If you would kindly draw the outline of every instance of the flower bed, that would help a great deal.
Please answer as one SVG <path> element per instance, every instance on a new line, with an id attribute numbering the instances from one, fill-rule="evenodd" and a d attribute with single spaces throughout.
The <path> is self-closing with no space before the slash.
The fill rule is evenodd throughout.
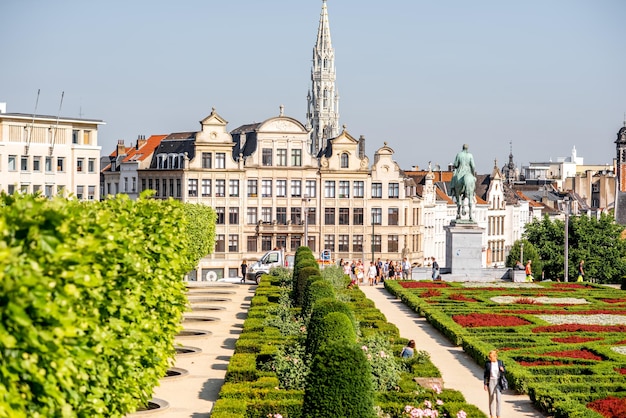
<path id="1" fill-rule="evenodd" d="M 423 299 L 418 290 L 402 288 L 395 283 L 385 283 L 386 288 L 423 316 L 455 344 L 462 346 L 479 364 L 483 364 L 489 349 L 498 349 L 507 366 L 512 388 L 520 392 L 529 394 L 535 405 L 548 415 L 569 416 L 586 416 L 591 413 L 586 405 L 600 396 L 622 395 L 626 387 L 626 365 L 623 357 L 626 353 L 626 315 L 623 304 L 626 298 L 615 298 L 616 289 L 601 286 L 572 283 L 459 283 L 449 282 L 449 288 L 438 288 L 442 296 Z M 541 306 L 528 309 L 512 309 L 511 303 L 525 303 L 542 302 Z M 486 299 L 486 303 L 475 302 Z"/>
<path id="2" fill-rule="evenodd" d="M 599 413 L 604 417 L 609 418 L 622 418 L 626 417 L 626 399 L 624 398 L 610 397 L 605 398 L 593 401 L 587 404 L 587 407 Z"/>
<path id="3" fill-rule="evenodd" d="M 449 297 L 450 300 L 462 301 L 467 302 L 477 302 L 478 300 L 471 297 L 468 297 L 463 295 L 459 293 L 454 293 L 456 294 L 451 294 Z"/>
<path id="4" fill-rule="evenodd" d="M 542 333 L 546 332 L 550 333 L 569 332 L 567 333 L 582 332 L 605 333 L 621 333 L 626 332 L 626 326 L 620 325 L 606 325 L 608 326 L 599 325 L 566 324 L 565 324 L 560 325 L 542 326 L 531 329 L 533 333 Z"/>
<path id="5" fill-rule="evenodd" d="M 603 338 L 599 337 L 585 337 L 573 336 L 570 336 L 566 337 L 557 337 L 551 338 L 551 341 L 561 343 L 567 344 L 576 343 L 583 343 L 593 341 L 603 340 Z"/>
<path id="6" fill-rule="evenodd" d="M 491 314 L 473 313 L 474 314 L 462 315 L 454 315 L 452 318 L 455 322 L 464 327 L 503 327 L 529 325 L 530 322 L 516 316 Z"/>
<path id="7" fill-rule="evenodd" d="M 450 286 L 446 283 L 438 282 L 425 282 L 405 281 L 401 281 L 397 283 L 405 289 L 426 288 L 446 288 Z"/>
<path id="8" fill-rule="evenodd" d="M 580 350 L 573 350 L 559 351 L 547 352 L 543 354 L 547 356 L 560 357 L 591 360 L 601 361 L 605 358 L 585 349 Z"/>

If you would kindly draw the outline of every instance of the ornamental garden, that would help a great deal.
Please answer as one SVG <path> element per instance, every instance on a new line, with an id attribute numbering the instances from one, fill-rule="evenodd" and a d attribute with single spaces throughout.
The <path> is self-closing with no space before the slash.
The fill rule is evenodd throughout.
<path id="1" fill-rule="evenodd" d="M 488 351 L 494 348 L 500 350 L 499 358 L 506 362 L 509 383 L 518 393 L 527 393 L 538 408 L 554 417 L 626 417 L 626 296 L 623 291 L 587 283 L 460 283 L 400 282 L 387 281 L 384 286 L 416 312 L 426 317 L 431 324 L 468 353 L 480 364 L 484 364 Z"/>
<path id="2" fill-rule="evenodd" d="M 214 245 L 215 213 L 208 207 L 172 201 L 157 201 L 145 196 L 135 202 L 123 197 L 93 203 L 17 195 L 0 197 L 0 387 L 0 417 L 122 417 L 145 406 L 175 355 L 174 340 L 188 305 L 183 277 Z M 337 266 L 320 270 L 309 248 L 302 247 L 297 251 L 294 270 L 279 268 L 262 278 L 227 370 L 226 380 L 211 414 L 216 418 L 384 417 L 445 416 L 450 418 L 485 417 L 478 408 L 467 403 L 460 392 L 444 388 L 439 372 L 425 352 L 417 350 L 411 359 L 399 357 L 407 341 Z M 384 287 L 483 365 L 489 350 L 497 348 L 506 364 L 511 389 L 528 394 L 539 409 L 553 417 L 617 418 L 626 416 L 626 297 L 622 291 L 588 283 L 462 283 L 386 281 Z"/>

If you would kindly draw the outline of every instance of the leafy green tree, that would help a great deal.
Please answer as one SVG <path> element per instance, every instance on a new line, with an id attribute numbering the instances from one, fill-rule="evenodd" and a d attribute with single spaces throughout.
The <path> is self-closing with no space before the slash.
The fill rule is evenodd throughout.
<path id="1" fill-rule="evenodd" d="M 578 262 L 585 259 L 585 280 L 593 279 L 601 283 L 618 283 L 626 273 L 626 243 L 621 236 L 624 230 L 623 226 L 617 224 L 611 216 L 604 214 L 597 219 L 586 216 L 570 216 L 568 226 L 568 277 L 571 281 L 576 279 Z M 535 246 L 539 254 L 545 273 L 545 278 L 558 279 L 564 277 L 564 222 L 560 220 L 551 221 L 547 215 L 540 221 L 536 220 L 526 225 L 524 238 Z M 526 259 L 526 243 L 523 251 Z"/>
<path id="2" fill-rule="evenodd" d="M 528 260 L 532 260 L 532 267 L 533 275 L 536 279 L 540 279 L 542 275 L 543 267 L 542 261 L 536 247 L 532 243 L 527 240 L 519 240 L 514 243 L 508 256 L 507 255 L 506 265 L 512 268 L 521 260 L 522 264 L 525 264 Z M 522 242 L 523 244 L 523 255 L 522 253 Z M 523 260 L 520 259 L 523 256 Z"/>
<path id="3" fill-rule="evenodd" d="M 577 270 L 580 260 L 584 260 L 585 280 L 593 280 L 602 283 L 618 283 L 626 272 L 626 241 L 621 237 L 624 227 L 616 223 L 610 215 L 602 214 L 599 219 L 584 216 L 570 217 L 569 240 L 570 245 L 569 258 L 569 277 L 575 279 L 577 275 Z"/>
<path id="4" fill-rule="evenodd" d="M 526 225 L 526 229 L 524 235 L 524 243 L 529 242 L 535 247 L 539 255 L 543 269 L 545 279 L 557 280 L 563 277 L 564 257 L 564 223 L 559 220 L 551 221 L 547 214 L 540 221 L 536 220 Z M 524 258 L 528 259 L 526 255 L 527 249 L 525 244 L 524 251 Z M 541 277 L 541 271 L 540 273 L 534 277 Z M 535 275 L 535 270 L 532 271 Z"/>

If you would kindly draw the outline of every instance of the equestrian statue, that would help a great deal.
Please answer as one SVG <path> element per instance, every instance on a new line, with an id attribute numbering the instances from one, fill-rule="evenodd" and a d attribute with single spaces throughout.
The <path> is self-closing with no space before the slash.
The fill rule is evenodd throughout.
<path id="1" fill-rule="evenodd" d="M 474 160 L 472 155 L 468 150 L 468 145 L 464 144 L 462 150 L 456 156 L 454 162 L 454 173 L 451 182 L 451 192 L 456 202 L 457 208 L 457 212 L 456 219 L 459 220 L 468 213 L 470 222 L 475 222 L 473 218 L 472 210 L 474 206 L 476 181 Z M 467 207 L 465 204 L 465 199 L 467 199 Z"/>

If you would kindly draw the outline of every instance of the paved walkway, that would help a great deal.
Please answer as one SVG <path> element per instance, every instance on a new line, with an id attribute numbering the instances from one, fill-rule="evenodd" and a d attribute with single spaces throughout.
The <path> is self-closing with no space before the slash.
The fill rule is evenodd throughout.
<path id="1" fill-rule="evenodd" d="M 200 354 L 178 355 L 174 367 L 188 371 L 184 376 L 163 379 L 159 387 L 155 388 L 154 398 L 165 400 L 169 404 L 165 409 L 141 412 L 128 416 L 134 418 L 153 415 L 163 418 L 208 418 L 224 381 L 226 370 L 248 311 L 251 299 L 256 289 L 256 285 L 233 283 L 193 283 L 188 295 L 193 309 L 185 316 L 212 318 L 214 320 L 194 321 L 184 321 L 185 330 L 200 330 L 211 331 L 206 335 L 177 337 L 177 344 L 202 349 Z M 444 382 L 444 387 L 459 390 L 468 402 L 475 405 L 488 415 L 487 404 L 487 395 L 482 386 L 482 369 L 460 348 L 452 345 L 434 328 L 381 287 L 362 286 L 361 288 L 388 320 L 396 325 L 403 337 L 416 340 L 417 349 L 429 352 L 431 359 L 441 372 Z M 527 396 L 508 393 L 504 396 L 502 418 L 531 417 L 535 418 L 544 417 L 539 411 L 535 410 Z"/>
<path id="2" fill-rule="evenodd" d="M 489 417 L 488 396 L 483 387 L 483 369 L 469 355 L 465 354 L 462 348 L 453 345 L 423 318 L 418 315 L 380 286 L 362 286 L 361 289 L 366 295 L 386 317 L 387 321 L 395 324 L 398 328 L 402 337 L 416 340 L 416 349 L 426 351 L 430 354 L 431 360 L 441 372 L 444 382 L 444 387 L 460 391 L 464 396 L 467 402 L 478 407 Z M 503 395 L 502 418 L 513 418 L 530 417 L 534 418 L 545 417 L 542 413 L 535 409 L 527 395 L 516 395 L 512 391 L 508 391 Z"/>
<path id="3" fill-rule="evenodd" d="M 184 330 L 189 334 L 193 331 L 209 331 L 206 335 L 180 335 L 176 339 L 177 345 L 200 348 L 202 352 L 195 354 L 177 355 L 174 367 L 189 372 L 185 375 L 162 379 L 159 387 L 155 388 L 153 398 L 167 402 L 167 407 L 159 410 L 145 411 L 132 414 L 127 418 L 136 418 L 155 415 L 159 418 L 208 418 L 224 382 L 227 366 L 234 352 L 235 344 L 240 334 L 257 286 L 253 284 L 202 282 L 189 283 L 190 289 L 188 295 L 192 310 L 184 315 L 189 319 L 183 322 Z"/>

